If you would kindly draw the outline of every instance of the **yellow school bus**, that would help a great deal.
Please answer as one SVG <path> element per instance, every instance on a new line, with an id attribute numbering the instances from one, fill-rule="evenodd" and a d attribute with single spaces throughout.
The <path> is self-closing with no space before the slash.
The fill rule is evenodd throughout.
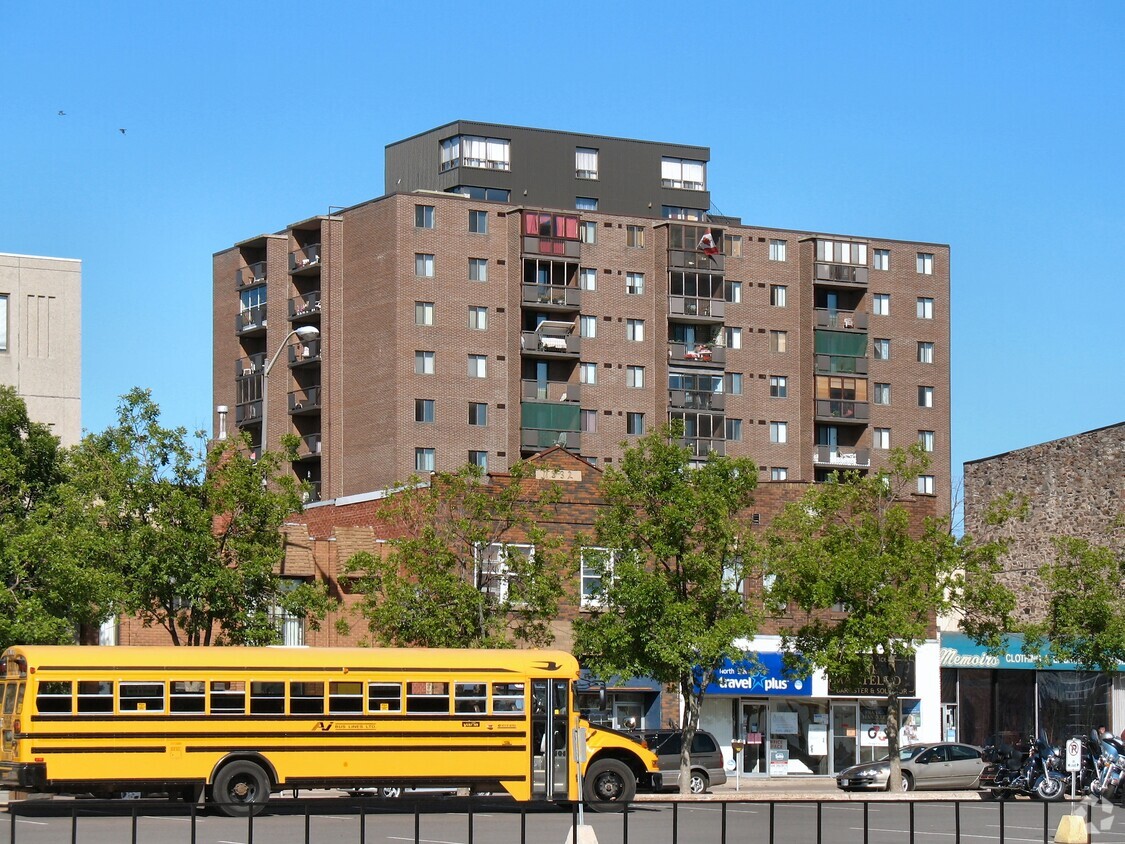
<path id="1" fill-rule="evenodd" d="M 582 798 L 595 805 L 629 801 L 639 786 L 660 787 L 656 756 L 626 736 L 585 722 L 574 709 L 578 661 L 563 651 L 345 648 L 15 646 L 0 657 L 2 708 L 1 786 L 37 792 L 111 794 L 124 791 L 162 793 L 197 801 L 203 796 L 229 816 L 261 812 L 271 792 L 299 788 L 452 787 L 511 795 L 515 800 L 578 801 L 578 772 L 583 773 Z"/>

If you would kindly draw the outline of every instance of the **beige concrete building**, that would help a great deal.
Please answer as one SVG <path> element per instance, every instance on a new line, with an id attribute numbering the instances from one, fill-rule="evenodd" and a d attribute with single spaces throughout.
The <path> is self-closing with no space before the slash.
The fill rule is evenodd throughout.
<path id="1" fill-rule="evenodd" d="M 76 444 L 81 436 L 81 260 L 0 253 L 0 384 L 14 386 L 26 403 L 32 419 L 49 425 L 65 447 Z"/>

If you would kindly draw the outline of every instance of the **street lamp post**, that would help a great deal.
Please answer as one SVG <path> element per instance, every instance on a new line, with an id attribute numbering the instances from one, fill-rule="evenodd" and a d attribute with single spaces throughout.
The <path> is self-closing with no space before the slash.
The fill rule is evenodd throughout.
<path id="1" fill-rule="evenodd" d="M 321 333 L 317 327 L 309 325 L 304 325 L 291 330 L 283 339 L 280 346 L 269 360 L 263 367 L 262 382 L 262 433 L 260 449 L 263 454 L 267 449 L 268 443 L 268 395 L 269 375 L 277 360 L 286 347 L 286 344 L 291 337 L 295 336 L 302 340 L 316 340 Z"/>

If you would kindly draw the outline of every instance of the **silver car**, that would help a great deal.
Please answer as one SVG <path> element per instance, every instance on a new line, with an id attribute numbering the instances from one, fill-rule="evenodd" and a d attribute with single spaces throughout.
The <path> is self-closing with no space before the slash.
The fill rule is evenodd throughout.
<path id="1" fill-rule="evenodd" d="M 966 744 L 942 742 L 910 745 L 899 750 L 902 773 L 902 790 L 907 791 L 918 789 L 974 789 L 978 787 L 980 776 L 985 764 L 981 748 Z M 837 786 L 844 790 L 886 790 L 890 766 L 889 756 L 877 761 L 848 767 L 837 775 Z"/>

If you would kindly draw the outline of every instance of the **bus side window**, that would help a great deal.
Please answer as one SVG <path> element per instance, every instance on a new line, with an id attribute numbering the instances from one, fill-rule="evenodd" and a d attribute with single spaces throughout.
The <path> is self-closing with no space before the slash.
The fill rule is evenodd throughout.
<path id="1" fill-rule="evenodd" d="M 454 711 L 458 713 L 485 713 L 487 708 L 487 687 L 485 683 L 455 683 Z"/>
<path id="2" fill-rule="evenodd" d="M 289 685 L 290 707 L 290 714 L 309 714 L 324 715 L 324 683 L 320 681 L 291 681 Z"/>
<path id="3" fill-rule="evenodd" d="M 72 686 L 70 680 L 49 680 L 43 683 L 39 683 L 39 689 L 35 695 L 35 711 L 46 713 L 59 713 L 59 715 L 71 715 L 74 710 L 74 702 L 71 696 Z M 4 715 L 9 715 L 16 710 L 16 683 L 9 683 L 8 688 L 3 696 L 3 709 Z"/>
<path id="4" fill-rule="evenodd" d="M 402 712 L 402 683 L 382 683 L 370 682 L 368 686 L 368 711 L 372 713 L 385 712 Z"/>
<path id="5" fill-rule="evenodd" d="M 113 713 L 113 681 L 78 681 L 77 708 L 78 713 Z"/>
<path id="6" fill-rule="evenodd" d="M 285 714 L 285 684 L 281 681 L 251 681 L 250 688 L 250 714 Z"/>
<path id="7" fill-rule="evenodd" d="M 201 713 L 205 711 L 205 682 L 198 680 L 194 681 L 172 680 L 170 684 L 170 711 L 174 713 Z"/>
<path id="8" fill-rule="evenodd" d="M 244 715 L 246 710 L 245 689 L 245 681 L 212 681 L 210 695 L 210 710 L 212 714 L 233 715 Z"/>
<path id="9" fill-rule="evenodd" d="M 361 681 L 332 681 L 329 685 L 329 714 L 363 714 L 363 685 Z"/>
<path id="10" fill-rule="evenodd" d="M 163 712 L 165 708 L 164 701 L 164 686 L 163 682 L 148 681 L 144 682 L 134 681 L 121 681 L 118 688 L 119 698 L 119 712 Z"/>
<path id="11" fill-rule="evenodd" d="M 492 683 L 493 712 L 504 712 L 523 713 L 525 705 L 525 683 Z"/>
<path id="12" fill-rule="evenodd" d="M 407 700 L 407 712 L 423 714 L 448 714 L 450 711 L 449 684 L 445 682 L 420 681 L 408 683 Z"/>
<path id="13" fill-rule="evenodd" d="M 4 688 L 3 699 L 3 713 L 11 716 L 15 711 L 16 707 L 17 689 L 20 684 L 14 680 L 3 684 Z M 66 709 L 44 709 L 42 703 L 39 704 L 38 712 L 71 712 L 70 683 L 51 683 L 40 683 L 40 698 L 44 693 L 44 688 L 54 685 L 66 687 Z"/>

